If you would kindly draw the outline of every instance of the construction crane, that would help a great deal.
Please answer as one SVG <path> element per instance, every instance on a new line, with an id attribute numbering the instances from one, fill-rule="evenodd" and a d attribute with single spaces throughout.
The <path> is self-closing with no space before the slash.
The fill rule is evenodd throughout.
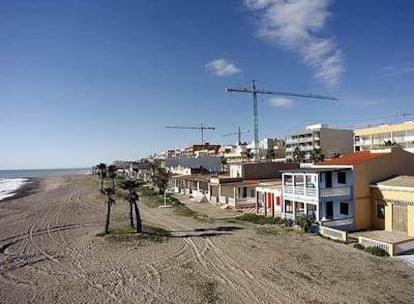
<path id="1" fill-rule="evenodd" d="M 238 132 L 225 134 L 221 135 L 224 137 L 229 136 L 238 135 L 238 144 L 241 145 L 241 134 L 244 134 L 249 133 L 249 130 L 245 131 L 241 131 L 241 129 L 242 128 L 238 127 Z"/>
<path id="2" fill-rule="evenodd" d="M 259 138 L 258 115 L 257 94 L 277 95 L 284 96 L 301 97 L 319 99 L 334 100 L 338 100 L 338 98 L 327 96 L 311 94 L 300 93 L 294 92 L 274 91 L 266 90 L 257 90 L 256 84 L 254 80 L 252 80 L 252 88 L 246 88 L 242 89 L 234 88 L 227 88 L 224 90 L 228 93 L 234 92 L 243 93 L 248 93 L 252 94 L 253 98 L 253 107 L 254 129 L 254 141 L 255 157 L 255 161 L 259 161 L 259 155 L 258 150 Z"/>
<path id="3" fill-rule="evenodd" d="M 205 125 L 201 124 L 200 127 L 192 126 L 166 126 L 166 128 L 177 129 L 196 129 L 201 131 L 201 141 L 203 145 L 204 143 L 204 130 L 215 130 L 215 127 L 203 126 Z"/>

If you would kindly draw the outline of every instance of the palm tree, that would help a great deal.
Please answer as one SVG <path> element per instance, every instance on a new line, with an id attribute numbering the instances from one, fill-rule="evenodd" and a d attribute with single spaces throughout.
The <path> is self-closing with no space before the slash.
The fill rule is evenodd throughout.
<path id="1" fill-rule="evenodd" d="M 304 153 L 305 152 L 301 151 L 300 146 L 297 146 L 293 152 L 293 161 L 294 163 L 298 163 L 298 164 L 302 162 L 303 162 L 304 158 Z"/>
<path id="2" fill-rule="evenodd" d="M 165 170 L 167 169 L 159 167 L 155 176 L 154 177 L 153 181 L 155 185 L 159 188 L 159 194 L 163 194 L 166 190 L 168 188 L 168 184 L 170 176 L 170 173 Z"/>
<path id="3" fill-rule="evenodd" d="M 317 149 L 313 149 L 310 154 L 310 159 L 313 163 L 321 161 L 323 161 L 324 157 L 325 156 L 321 153 L 321 149 L 319 148 Z"/>
<path id="4" fill-rule="evenodd" d="M 107 168 L 105 163 L 101 163 L 97 165 L 97 169 L 100 171 L 98 171 L 101 179 L 101 192 L 104 192 L 103 186 L 104 182 L 104 178 L 106 177 L 107 172 Z"/>
<path id="5" fill-rule="evenodd" d="M 123 189 L 128 190 L 128 192 L 125 197 L 127 201 L 128 201 L 130 206 L 130 210 L 129 215 L 131 228 L 134 228 L 133 215 L 133 209 L 135 210 L 136 224 L 136 229 L 137 233 L 142 232 L 142 221 L 140 216 L 140 212 L 137 203 L 138 200 L 139 202 L 139 197 L 136 191 L 137 188 L 143 183 L 136 180 L 125 180 L 121 183 L 120 187 Z"/>
<path id="6" fill-rule="evenodd" d="M 109 176 L 112 180 L 112 188 L 115 192 L 115 179 L 117 175 L 117 169 L 115 165 L 110 165 L 108 168 L 108 174 Z"/>
<path id="7" fill-rule="evenodd" d="M 113 193 L 114 195 L 114 191 L 112 188 L 108 187 L 103 190 L 107 197 L 105 203 L 107 206 L 107 211 L 105 227 L 105 234 L 108 234 L 109 232 L 110 219 L 111 207 L 116 204 L 115 200 L 112 197 Z"/>
<path id="8" fill-rule="evenodd" d="M 276 151 L 272 148 L 273 149 L 268 149 L 266 155 L 266 160 L 270 162 L 276 157 Z"/>

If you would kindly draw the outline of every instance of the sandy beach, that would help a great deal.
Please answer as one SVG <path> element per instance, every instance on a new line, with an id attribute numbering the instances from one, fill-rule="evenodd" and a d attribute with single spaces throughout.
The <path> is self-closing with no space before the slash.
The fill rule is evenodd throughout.
<path id="1" fill-rule="evenodd" d="M 122 199 L 118 199 L 112 215 L 112 235 L 105 237 L 99 235 L 103 231 L 105 210 L 104 199 L 98 192 L 99 183 L 97 177 L 91 176 L 41 178 L 38 187 L 28 195 L 0 203 L 0 303 L 288 303 L 412 303 L 414 296 L 414 267 L 397 260 L 372 256 L 348 246 L 323 239 L 319 237 L 286 230 L 277 226 L 260 226 L 229 219 L 236 213 L 205 204 L 199 205 L 188 202 L 188 206 L 196 212 L 198 216 L 182 216 L 172 208 L 161 209 L 151 208 L 144 203 L 140 203 L 145 233 L 139 237 L 130 232 L 128 225 L 128 206 Z M 156 233 L 159 227 L 169 232 L 170 236 Z"/>

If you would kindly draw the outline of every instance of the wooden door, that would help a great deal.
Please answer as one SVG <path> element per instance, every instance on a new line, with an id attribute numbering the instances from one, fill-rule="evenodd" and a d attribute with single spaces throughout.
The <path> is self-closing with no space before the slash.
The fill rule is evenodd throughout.
<path id="1" fill-rule="evenodd" d="M 394 231 L 398 231 L 407 232 L 407 206 L 393 205 L 392 210 L 392 230 Z"/>

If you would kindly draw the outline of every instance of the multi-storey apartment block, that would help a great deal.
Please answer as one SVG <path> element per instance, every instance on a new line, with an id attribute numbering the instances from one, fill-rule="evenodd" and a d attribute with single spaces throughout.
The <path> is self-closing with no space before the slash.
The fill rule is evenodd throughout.
<path id="1" fill-rule="evenodd" d="M 354 130 L 354 151 L 363 151 L 380 148 L 384 147 L 387 144 L 398 144 L 402 148 L 410 152 L 414 153 L 414 121 L 397 124 L 389 125 L 380 125 L 380 126 Z"/>
<path id="2" fill-rule="evenodd" d="M 324 124 L 317 124 L 315 125 L 307 126 L 305 131 L 298 132 L 287 137 L 286 144 L 286 160 L 292 160 L 295 149 L 299 147 L 304 154 L 304 162 L 311 162 L 310 157 L 313 150 L 320 149 L 322 155 L 326 158 L 331 158 L 340 155 L 347 154 L 353 152 L 353 130 L 337 129 L 333 129 Z"/>

